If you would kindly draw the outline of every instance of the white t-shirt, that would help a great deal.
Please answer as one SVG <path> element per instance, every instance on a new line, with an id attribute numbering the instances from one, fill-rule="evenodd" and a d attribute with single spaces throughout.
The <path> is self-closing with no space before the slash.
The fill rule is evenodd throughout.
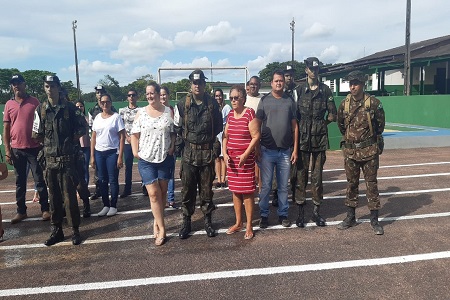
<path id="1" fill-rule="evenodd" d="M 154 118 L 148 115 L 145 108 L 140 109 L 139 115 L 132 125 L 131 134 L 140 133 L 138 155 L 142 159 L 148 162 L 155 163 L 162 163 L 166 158 L 171 145 L 171 135 L 174 131 L 174 122 L 171 113 L 171 109 L 166 106 L 164 112 L 158 117 Z"/>
<path id="2" fill-rule="evenodd" d="M 262 98 L 262 94 L 259 94 L 259 95 L 255 97 L 253 96 L 247 95 L 245 106 L 248 107 L 252 108 L 256 113 L 257 109 L 257 108 L 261 98 Z"/>
<path id="3" fill-rule="evenodd" d="M 119 132 L 124 129 L 124 125 L 123 121 L 118 113 L 114 113 L 109 117 L 105 119 L 101 116 L 100 112 L 94 119 L 92 127 L 92 131 L 96 131 L 96 139 L 95 150 L 100 151 L 104 151 L 108 150 L 115 149 L 119 150 L 120 138 Z"/>

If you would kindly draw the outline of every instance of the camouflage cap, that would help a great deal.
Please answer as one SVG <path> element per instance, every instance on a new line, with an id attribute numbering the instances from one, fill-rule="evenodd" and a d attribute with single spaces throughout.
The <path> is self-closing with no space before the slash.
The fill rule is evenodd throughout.
<path id="1" fill-rule="evenodd" d="M 53 75 L 45 75 L 47 76 L 43 76 L 43 81 L 46 82 L 54 82 L 58 84 L 59 85 L 60 85 L 60 81 L 58 77 L 59 76 Z"/>
<path id="2" fill-rule="evenodd" d="M 16 83 L 20 83 L 25 82 L 25 81 L 24 77 L 20 74 L 16 74 L 12 76 L 9 82 L 10 82 L 10 84 Z"/>
<path id="3" fill-rule="evenodd" d="M 203 79 L 208 79 L 204 74 L 202 70 L 198 69 L 197 69 L 193 71 L 189 76 L 190 81 L 200 80 Z"/>
<path id="4" fill-rule="evenodd" d="M 295 70 L 292 66 L 288 65 L 287 65 L 285 70 L 284 71 L 283 70 L 284 74 L 291 73 L 291 74 L 295 73 Z"/>
<path id="5" fill-rule="evenodd" d="M 318 58 L 316 57 L 308 57 L 304 62 L 306 66 L 306 67 L 311 68 L 319 68 L 320 65 L 318 64 L 320 63 Z"/>
<path id="6" fill-rule="evenodd" d="M 348 74 L 346 78 L 346 80 L 350 82 L 351 81 L 358 81 L 362 83 L 365 83 L 366 79 L 366 75 L 361 71 L 357 70 L 358 71 L 353 71 Z"/>

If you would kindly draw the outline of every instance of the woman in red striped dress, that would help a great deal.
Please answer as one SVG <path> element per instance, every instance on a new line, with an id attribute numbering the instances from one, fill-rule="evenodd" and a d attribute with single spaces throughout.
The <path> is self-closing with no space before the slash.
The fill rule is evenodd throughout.
<path id="1" fill-rule="evenodd" d="M 227 234 L 231 234 L 241 231 L 243 227 L 242 214 L 242 207 L 244 203 L 247 221 L 246 228 L 245 239 L 251 239 L 254 235 L 252 225 L 252 219 L 254 202 L 255 182 L 255 150 L 258 146 L 260 137 L 260 131 L 256 123 L 254 110 L 244 106 L 246 98 L 246 92 L 244 86 L 236 85 L 231 88 L 230 93 L 230 97 L 232 108 L 228 116 L 226 125 L 223 136 L 223 151 L 224 159 L 227 163 L 228 183 L 229 189 L 233 194 L 233 200 L 236 217 L 236 223 L 228 229 Z"/>

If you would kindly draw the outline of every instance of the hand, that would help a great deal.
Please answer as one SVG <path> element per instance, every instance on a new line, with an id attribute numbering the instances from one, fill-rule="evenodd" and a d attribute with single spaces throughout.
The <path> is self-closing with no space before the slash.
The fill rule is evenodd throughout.
<path id="1" fill-rule="evenodd" d="M 14 161 L 15 157 L 13 153 L 11 152 L 5 152 L 5 156 L 6 160 L 5 158 L 6 162 L 10 165 L 14 165 Z"/>
<path id="2" fill-rule="evenodd" d="M 96 169 L 95 160 L 96 159 L 91 158 L 90 162 L 91 166 L 94 170 Z"/>

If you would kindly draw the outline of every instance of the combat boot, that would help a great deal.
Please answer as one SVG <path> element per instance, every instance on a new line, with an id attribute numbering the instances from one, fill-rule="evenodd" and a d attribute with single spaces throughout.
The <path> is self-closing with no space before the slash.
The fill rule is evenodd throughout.
<path id="1" fill-rule="evenodd" d="M 355 214 L 355 208 L 353 207 L 347 207 L 347 215 L 345 219 L 339 224 L 338 224 L 337 228 L 341 230 L 347 229 L 356 225 L 357 225 Z"/>
<path id="2" fill-rule="evenodd" d="M 205 230 L 207 234 L 208 237 L 214 237 L 216 234 L 216 232 L 212 226 L 211 215 L 211 213 L 207 214 L 205 214 L 204 223 L 205 221 Z"/>
<path id="3" fill-rule="evenodd" d="M 370 222 L 373 229 L 376 235 L 383 235 L 384 233 L 384 231 L 383 227 L 379 224 L 378 219 L 378 210 L 371 210 L 371 215 Z"/>
<path id="4" fill-rule="evenodd" d="M 189 235 L 191 231 L 191 217 L 189 216 L 183 215 L 183 222 L 182 227 L 179 233 L 179 238 L 182 239 L 186 239 Z"/>
<path id="5" fill-rule="evenodd" d="M 298 217 L 296 221 L 297 228 L 298 227 L 303 228 L 305 227 L 304 220 L 304 204 L 299 204 L 298 207 Z"/>
<path id="6" fill-rule="evenodd" d="M 91 212 L 90 207 L 89 199 L 83 199 L 83 218 L 89 218 L 91 216 Z"/>
<path id="7" fill-rule="evenodd" d="M 64 240 L 64 236 L 63 232 L 62 227 L 61 225 L 52 225 L 52 229 L 51 234 L 49 239 L 44 242 L 45 245 L 47 246 L 51 246 Z"/>
<path id="8" fill-rule="evenodd" d="M 312 219 L 316 224 L 317 226 L 322 227 L 326 226 L 326 222 L 324 218 L 320 216 L 319 212 L 320 208 L 320 206 L 316 205 L 314 205 L 313 213 L 312 215 Z"/>
<path id="9" fill-rule="evenodd" d="M 73 245 L 77 245 L 81 244 L 82 240 L 79 232 L 79 228 L 77 227 L 73 227 L 72 243 Z"/>

